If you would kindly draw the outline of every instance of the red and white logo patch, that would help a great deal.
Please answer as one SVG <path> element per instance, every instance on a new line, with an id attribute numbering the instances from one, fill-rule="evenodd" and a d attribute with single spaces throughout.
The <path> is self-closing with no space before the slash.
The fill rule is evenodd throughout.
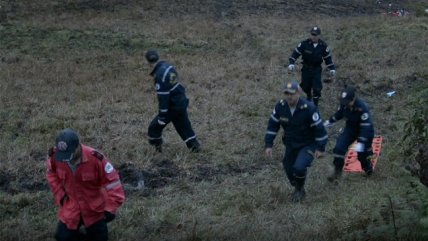
<path id="1" fill-rule="evenodd" d="M 63 141 L 61 141 L 57 143 L 57 147 L 59 151 L 66 151 L 68 147 L 67 143 Z"/>

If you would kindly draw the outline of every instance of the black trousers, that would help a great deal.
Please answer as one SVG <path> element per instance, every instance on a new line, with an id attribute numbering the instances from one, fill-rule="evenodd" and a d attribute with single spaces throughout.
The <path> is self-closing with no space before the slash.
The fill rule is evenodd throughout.
<path id="1" fill-rule="evenodd" d="M 174 110 L 170 109 L 167 114 L 166 120 L 164 121 L 166 124 L 161 126 L 158 122 L 158 116 L 155 117 L 151 122 L 148 128 L 149 143 L 155 146 L 159 146 L 163 144 L 162 136 L 162 132 L 165 127 L 171 122 L 172 122 L 176 130 L 180 136 L 183 141 L 185 142 L 187 147 L 191 149 L 200 146 L 196 138 L 196 135 L 192 128 L 191 123 L 188 116 L 187 109 L 188 108 L 184 108 L 180 110 Z"/>
<path id="2" fill-rule="evenodd" d="M 86 234 L 79 232 L 79 228 L 76 230 L 72 230 L 68 229 L 66 225 L 59 220 L 57 228 L 55 235 L 55 239 L 58 241 L 108 241 L 108 231 L 107 224 L 104 219 L 103 219 L 86 228 Z"/>
<path id="3" fill-rule="evenodd" d="M 318 103 L 321 96 L 321 92 L 322 88 L 323 88 L 321 79 L 322 69 L 321 67 L 307 67 L 303 66 L 301 74 L 302 80 L 300 85 L 302 89 L 306 94 L 308 100 L 312 100 L 317 107 Z"/>

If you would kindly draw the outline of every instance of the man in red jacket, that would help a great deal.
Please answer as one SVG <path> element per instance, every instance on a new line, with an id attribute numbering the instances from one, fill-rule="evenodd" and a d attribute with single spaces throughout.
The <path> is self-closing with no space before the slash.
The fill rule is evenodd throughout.
<path id="1" fill-rule="evenodd" d="M 63 129 L 56 138 L 56 146 L 51 148 L 49 152 L 49 157 L 47 161 L 47 177 L 51 190 L 54 195 L 56 205 L 60 206 L 58 214 L 59 220 L 55 236 L 56 240 L 79 240 L 79 228 L 82 224 L 86 229 L 86 235 L 88 240 L 108 240 L 108 234 L 107 223 L 115 218 L 115 213 L 125 200 L 125 194 L 117 172 L 109 161 L 103 154 L 92 148 L 81 144 L 77 133 L 71 129 Z"/>

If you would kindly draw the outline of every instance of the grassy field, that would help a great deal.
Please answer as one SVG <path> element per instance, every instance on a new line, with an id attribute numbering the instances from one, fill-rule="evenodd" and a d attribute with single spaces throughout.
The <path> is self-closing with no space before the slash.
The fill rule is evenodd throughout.
<path id="1" fill-rule="evenodd" d="M 45 178 L 45 161 L 48 148 L 53 146 L 57 131 L 67 127 L 75 128 L 81 135 L 83 143 L 100 149 L 110 158 L 116 168 L 145 175 L 145 189 L 138 189 L 126 183 L 127 200 L 120 210 L 117 219 L 109 225 L 111 240 L 416 240 L 428 240 L 428 193 L 426 188 L 403 167 L 412 162 L 414 154 L 405 153 L 403 144 L 404 124 L 419 106 L 413 104 L 428 87 L 428 18 L 421 13 L 424 1 L 393 1 L 395 5 L 402 4 L 412 13 L 405 17 L 384 16 L 385 6 L 374 1 L 326 1 L 322 4 L 293 1 L 211 1 L 190 0 L 177 3 L 171 0 L 151 1 L 115 0 L 109 1 L 10 1 L 0 0 L 0 202 L 0 240 L 51 240 L 56 226 L 56 209 Z M 324 40 L 330 45 L 337 68 L 337 77 L 333 83 L 325 84 L 320 105 L 321 116 L 326 119 L 337 109 L 337 94 L 345 83 L 357 86 L 360 95 L 371 107 L 377 134 L 384 136 L 383 151 L 373 177 L 367 180 L 359 174 L 346 174 L 338 185 L 328 183 L 326 179 L 332 169 L 332 149 L 342 123 L 329 130 L 330 138 L 327 155 L 316 161 L 310 169 L 307 184 L 307 197 L 302 203 L 292 204 L 289 199 L 292 189 L 285 177 L 281 163 L 285 148 L 277 136 L 272 160 L 265 158 L 263 151 L 263 140 L 268 118 L 276 102 L 282 98 L 281 87 L 286 80 L 299 78 L 299 74 L 287 74 L 288 57 L 299 42 L 308 37 L 308 31 L 315 24 L 321 27 Z M 171 124 L 164 132 L 165 145 L 163 154 L 157 154 L 148 144 L 146 135 L 149 122 L 157 112 L 157 101 L 148 65 L 144 62 L 143 53 L 149 48 L 156 48 L 162 57 L 176 66 L 190 99 L 189 115 L 203 148 L 202 153 L 190 154 Z M 386 92 L 396 90 L 396 96 L 387 97 Z"/>

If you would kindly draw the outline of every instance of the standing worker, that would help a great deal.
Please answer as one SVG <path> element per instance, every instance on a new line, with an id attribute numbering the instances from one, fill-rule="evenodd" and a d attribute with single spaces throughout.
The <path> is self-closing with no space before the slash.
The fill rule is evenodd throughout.
<path id="1" fill-rule="evenodd" d="M 301 71 L 301 87 L 306 94 L 308 100 L 312 100 L 317 107 L 321 96 L 322 84 L 321 78 L 322 70 L 321 64 L 324 61 L 328 69 L 331 76 L 335 76 L 336 72 L 334 63 L 333 63 L 329 47 L 327 45 L 324 41 L 320 39 L 321 31 L 319 27 L 313 27 L 310 32 L 311 36 L 307 39 L 298 44 L 297 48 L 295 48 L 289 60 L 289 64 L 288 68 L 290 72 L 294 71 L 295 69 L 296 60 L 302 55 L 302 61 L 303 67 Z"/>
<path id="2" fill-rule="evenodd" d="M 360 161 L 361 165 L 367 176 L 371 175 L 373 171 L 372 163 L 370 158 L 373 154 L 372 147 L 372 141 L 374 137 L 374 128 L 371 120 L 371 116 L 368 108 L 365 102 L 359 98 L 356 97 L 356 91 L 354 87 L 349 86 L 342 90 L 340 98 L 340 106 L 337 112 L 324 122 L 324 127 L 331 127 L 336 122 L 344 118 L 347 120 L 344 130 L 337 138 L 335 147 L 333 151 L 334 155 L 334 159 L 333 163 L 335 168 L 333 174 L 327 178 L 332 182 L 341 177 L 345 155 L 349 147 L 354 141 L 358 142 L 352 146 L 352 149 L 358 153 L 358 160 Z"/>
<path id="3" fill-rule="evenodd" d="M 322 156 L 328 140 L 328 137 L 317 109 L 312 102 L 306 100 L 300 97 L 301 89 L 296 81 L 291 81 L 286 84 L 283 90 L 285 97 L 277 103 L 270 117 L 265 137 L 265 153 L 270 159 L 272 156 L 272 148 L 274 140 L 281 126 L 284 131 L 282 140 L 286 148 L 285 155 L 282 162 L 287 177 L 291 184 L 295 189 L 292 195 L 292 202 L 300 202 L 305 197 L 305 191 L 304 186 L 307 173 L 307 169 L 311 164 L 314 158 L 318 158 Z"/>
<path id="4" fill-rule="evenodd" d="M 145 57 L 149 64 L 153 69 L 150 74 L 154 79 L 155 88 L 157 93 L 159 107 L 158 108 L 158 114 L 150 123 L 148 130 L 149 143 L 154 146 L 158 152 L 162 152 L 162 146 L 163 142 L 162 135 L 163 130 L 169 122 L 172 122 L 176 130 L 191 152 L 200 152 L 200 146 L 195 133 L 192 128 L 191 123 L 188 117 L 187 109 L 189 104 L 189 100 L 185 94 L 185 89 L 183 85 L 179 83 L 179 78 L 176 69 L 170 64 L 165 61 L 159 61 L 159 54 L 154 50 L 148 50 L 145 55 Z"/>
<path id="5" fill-rule="evenodd" d="M 86 235 L 85 240 L 102 241 L 108 240 L 108 234 L 107 223 L 114 219 L 117 209 L 121 206 L 125 199 L 125 194 L 118 173 L 114 168 L 111 163 L 103 154 L 92 148 L 81 144 L 77 133 L 71 129 L 63 129 L 56 138 L 56 146 L 50 149 L 47 164 L 47 179 L 55 200 L 55 204 L 59 206 L 59 210 L 58 214 L 59 220 L 55 236 L 56 240 L 61 241 L 81 240 L 81 235 L 78 228 L 82 225 L 86 228 Z"/>

